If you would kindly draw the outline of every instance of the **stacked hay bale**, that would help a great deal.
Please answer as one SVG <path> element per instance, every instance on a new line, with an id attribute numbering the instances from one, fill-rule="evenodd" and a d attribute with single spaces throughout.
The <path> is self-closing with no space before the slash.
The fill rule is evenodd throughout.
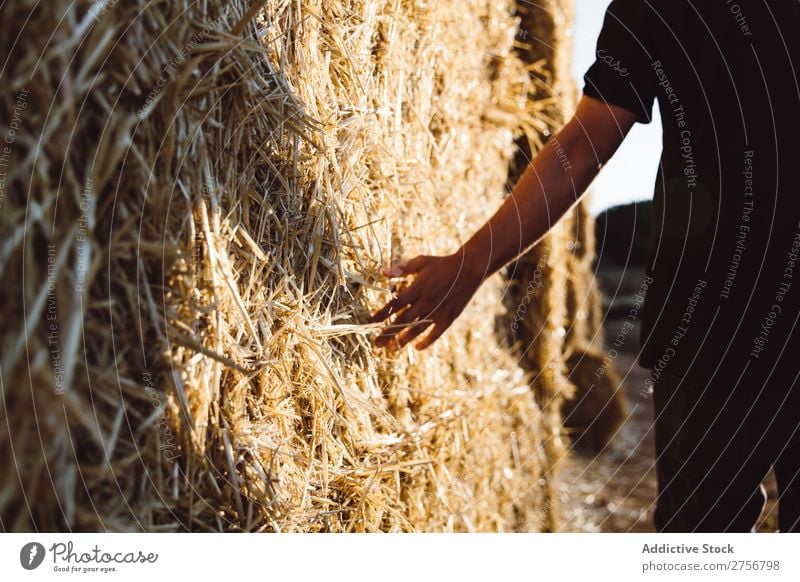
<path id="1" fill-rule="evenodd" d="M 572 446 L 578 450 L 591 453 L 597 453 L 606 449 L 618 432 L 628 415 L 627 404 L 621 379 L 608 352 L 590 348 L 569 354 L 567 360 L 568 378 L 576 388 L 574 395 L 566 399 L 562 407 L 565 426 L 568 430 Z"/>
<path id="2" fill-rule="evenodd" d="M 547 477 L 557 456 L 560 421 L 549 405 L 550 388 L 533 384 L 507 350 L 490 314 L 499 315 L 504 285 L 499 276 L 486 283 L 454 327 L 430 351 L 375 352 L 366 315 L 390 296 L 377 272 L 394 257 L 453 251 L 498 203 L 519 136 L 542 134 L 549 102 L 532 100 L 533 82 L 514 45 L 519 25 L 512 0 L 421 3 L 366 0 L 131 2 L 53 0 L 47 7 L 8 2 L 2 7 L 4 71 L 0 122 L 7 138 L 0 227 L 0 301 L 6 313 L 0 363 L 4 430 L 0 432 L 0 527 L 5 530 L 290 531 L 481 531 L 540 530 L 552 527 L 553 494 Z M 563 320 L 566 302 L 555 284 L 546 294 L 554 322 Z M 538 341 L 541 362 L 560 361 L 560 343 L 549 337 Z M 548 269 L 563 269 L 568 256 L 554 245 Z"/>
<path id="3" fill-rule="evenodd" d="M 577 353 L 603 349 L 603 332 L 602 325 L 604 314 L 601 293 L 595 278 L 595 222 L 589 210 L 588 201 L 585 200 L 575 208 L 573 233 L 575 239 L 567 243 L 572 255 L 569 269 L 567 293 L 568 326 L 565 341 L 567 356 Z"/>
<path id="4" fill-rule="evenodd" d="M 575 392 L 567 397 L 561 410 L 572 444 L 575 448 L 596 452 L 604 450 L 618 432 L 628 414 L 623 384 L 613 364 L 616 347 L 612 345 L 610 350 L 605 348 L 603 329 L 604 313 L 601 294 L 594 277 L 595 239 L 593 218 L 588 211 L 588 205 L 584 202 L 575 211 L 575 241 L 569 242 L 572 255 L 568 272 L 567 297 L 568 323 L 564 350 L 569 380 L 575 387 Z"/>
<path id="5" fill-rule="evenodd" d="M 570 274 L 575 261 L 573 251 L 576 247 L 575 219 L 581 211 L 579 206 L 559 221 L 541 242 L 509 266 L 507 274 L 510 285 L 505 301 L 508 310 L 513 316 L 510 337 L 519 356 L 521 365 L 533 375 L 532 385 L 550 433 L 545 440 L 546 455 L 553 462 L 543 477 L 549 499 L 556 500 L 558 466 L 566 451 L 566 437 L 562 425 L 562 407 L 565 400 L 574 394 L 574 386 L 569 382 L 565 355 L 567 346 L 565 339 L 570 319 Z M 572 1 L 547 0 L 540 3 L 520 3 L 518 10 L 521 20 L 522 42 L 518 43 L 517 53 L 528 65 L 534 81 L 533 99 L 545 106 L 542 117 L 551 122 L 535 139 L 520 140 L 518 153 L 510 169 L 509 180 L 512 185 L 522 173 L 534 154 L 570 117 L 576 104 L 576 92 L 569 73 Z M 558 509 L 553 501 L 547 516 L 546 530 L 558 530 Z"/>
<path id="6" fill-rule="evenodd" d="M 603 313 L 601 295 L 594 278 L 593 266 L 595 251 L 594 221 L 589 211 L 588 200 L 584 200 L 555 226 L 543 241 L 515 263 L 509 271 L 512 288 L 506 303 L 520 305 L 528 302 L 537 289 L 545 288 L 552 291 L 532 303 L 534 308 L 526 311 L 525 323 L 514 329 L 523 364 L 535 375 L 536 390 L 543 413 L 552 419 L 552 426 L 562 416 L 570 439 L 593 451 L 601 450 L 615 434 L 626 414 L 624 396 L 617 373 L 607 367 L 602 330 Z M 572 2 L 546 0 L 533 4 L 525 3 L 520 6 L 521 29 L 531 40 L 520 47 L 519 53 L 537 74 L 537 99 L 548 104 L 546 115 L 556 129 L 568 120 L 575 108 L 577 92 L 570 73 L 571 43 Z M 522 173 L 531 153 L 540 146 L 540 142 L 522 145 L 510 176 L 512 181 Z M 548 456 L 555 459 L 563 454 L 560 438 L 550 438 Z M 540 141 L 550 139 L 550 132 L 545 132 Z M 554 488 L 555 479 L 550 478 L 547 483 Z M 549 526 L 558 528 L 554 520 Z M 598 376 L 598 369 L 606 373 Z"/>
<path id="7" fill-rule="evenodd" d="M 554 432 L 545 442 L 548 458 L 555 460 L 545 478 L 550 497 L 556 488 L 559 463 L 565 453 L 564 443 L 570 440 L 594 451 L 601 450 L 615 434 L 625 416 L 625 403 L 617 375 L 604 364 L 601 297 L 593 277 L 594 242 L 594 222 L 585 200 L 555 226 L 544 240 L 513 264 L 508 271 L 511 291 L 504 302 L 514 316 L 510 336 L 523 366 L 534 375 L 534 387 L 538 403 Z M 522 3 L 519 8 L 522 36 L 527 40 L 518 46 L 518 53 L 534 74 L 536 99 L 547 106 L 544 118 L 551 120 L 551 127 L 539 135 L 539 139 L 522 142 L 509 176 L 512 184 L 521 174 L 533 154 L 574 112 L 577 93 L 570 74 L 572 2 L 546 0 L 535 4 Z M 554 505 L 547 522 L 547 529 L 558 530 L 558 509 Z M 608 373 L 598 378 L 594 372 L 601 369 Z M 557 428 L 562 417 L 564 430 Z"/>

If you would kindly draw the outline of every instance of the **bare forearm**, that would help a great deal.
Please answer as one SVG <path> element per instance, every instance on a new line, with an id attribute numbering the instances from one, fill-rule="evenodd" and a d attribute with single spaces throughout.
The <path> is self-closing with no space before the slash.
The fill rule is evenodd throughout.
<path id="1" fill-rule="evenodd" d="M 465 268 L 480 280 L 485 279 L 540 240 L 581 197 L 601 167 L 615 152 L 634 120 L 633 115 L 618 109 L 611 111 L 607 105 L 585 98 L 581 102 L 574 118 L 538 153 L 513 190 L 493 217 L 463 245 L 460 251 Z"/>
<path id="2" fill-rule="evenodd" d="M 550 229 L 579 199 L 598 171 L 599 164 L 595 156 L 590 153 L 575 151 L 585 146 L 574 135 L 560 135 L 546 144 L 528 167 L 511 193 L 491 219 L 468 240 L 462 248 L 467 266 L 483 279 L 494 273 L 541 239 Z"/>
<path id="3" fill-rule="evenodd" d="M 385 275 L 392 277 L 414 275 L 414 281 L 372 316 L 373 321 L 381 321 L 397 313 L 392 325 L 384 328 L 375 341 L 377 346 L 393 345 L 403 346 L 432 326 L 432 330 L 416 346 L 421 350 L 436 341 L 462 311 L 481 283 L 485 279 L 536 242 L 575 204 L 596 174 L 602 164 L 610 158 L 636 120 L 635 113 L 584 96 L 579 104 L 575 116 L 553 140 L 544 147 L 528 168 L 512 192 L 492 218 L 455 253 L 442 256 L 420 255 L 395 267 Z"/>

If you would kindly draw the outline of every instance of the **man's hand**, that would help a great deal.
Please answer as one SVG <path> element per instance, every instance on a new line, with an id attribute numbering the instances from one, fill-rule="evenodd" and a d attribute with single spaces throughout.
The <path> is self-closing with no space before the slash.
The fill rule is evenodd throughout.
<path id="1" fill-rule="evenodd" d="M 373 315 L 372 322 L 384 321 L 393 314 L 398 314 L 392 322 L 384 328 L 375 340 L 375 346 L 382 347 L 390 344 L 394 347 L 402 347 L 433 326 L 427 336 L 417 343 L 415 347 L 420 350 L 432 344 L 447 329 L 463 310 L 480 285 L 483 277 L 465 265 L 463 253 L 444 256 L 419 256 L 382 272 L 387 278 L 415 275 L 412 284 L 403 290 L 391 301 Z"/>
<path id="2" fill-rule="evenodd" d="M 416 275 L 412 284 L 372 317 L 372 322 L 382 321 L 393 314 L 398 314 L 394 321 L 380 333 L 375 343 L 380 347 L 392 342 L 401 347 L 433 325 L 433 330 L 415 346 L 421 350 L 435 341 L 462 311 L 482 281 L 534 244 L 577 202 L 600 168 L 615 152 L 637 119 L 637 113 L 584 96 L 579 103 L 574 117 L 537 155 L 500 208 L 455 254 L 441 257 L 419 256 L 399 268 L 398 273 L 384 273 L 399 276 Z"/>

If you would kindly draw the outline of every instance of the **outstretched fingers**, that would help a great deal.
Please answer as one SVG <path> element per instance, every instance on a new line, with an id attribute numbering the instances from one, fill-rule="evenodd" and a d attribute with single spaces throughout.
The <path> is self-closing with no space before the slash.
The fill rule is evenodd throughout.
<path id="1" fill-rule="evenodd" d="M 384 276 L 392 278 L 416 274 L 417 277 L 412 284 L 370 318 L 373 323 L 383 321 L 395 314 L 397 315 L 393 321 L 384 327 L 374 341 L 375 346 L 382 347 L 391 343 L 393 348 L 403 347 L 435 324 L 434 328 L 429 334 L 417 347 L 430 345 L 449 326 L 449 322 L 434 320 L 428 295 L 432 293 L 430 289 L 430 269 L 425 270 L 436 257 L 420 255 L 404 263 L 396 263 L 381 272 Z"/>
<path id="2" fill-rule="evenodd" d="M 385 345 L 408 327 L 413 324 L 423 311 L 419 304 L 414 304 L 398 315 L 393 322 L 384 328 L 376 339 L 374 344 L 380 347 Z"/>
<path id="3" fill-rule="evenodd" d="M 402 348 L 421 334 L 432 325 L 435 323 L 432 319 L 426 319 L 422 318 L 408 325 L 397 337 L 397 344 L 398 348 Z"/>
<path id="4" fill-rule="evenodd" d="M 374 323 L 382 321 L 411 304 L 414 299 L 415 292 L 413 288 L 410 287 L 399 293 L 397 297 L 388 302 L 384 307 L 371 316 L 371 322 Z"/>
<path id="5" fill-rule="evenodd" d="M 451 323 L 450 321 L 437 321 L 432 330 L 420 341 L 415 345 L 415 349 L 420 350 L 424 350 L 437 340 L 449 327 Z"/>

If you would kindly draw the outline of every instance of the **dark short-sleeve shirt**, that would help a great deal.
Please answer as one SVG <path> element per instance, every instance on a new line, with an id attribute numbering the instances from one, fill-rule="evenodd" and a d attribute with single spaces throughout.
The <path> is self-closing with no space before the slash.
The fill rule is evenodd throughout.
<path id="1" fill-rule="evenodd" d="M 647 277 L 650 282 L 642 314 L 640 363 L 657 373 L 667 370 L 703 379 L 748 367 L 769 372 L 773 365 L 800 370 L 800 255 L 800 138 L 797 130 L 800 111 L 800 28 L 798 2 L 653 0 L 614 0 L 608 9 L 597 45 L 596 60 L 585 74 L 584 94 L 635 112 L 642 123 L 650 122 L 654 101 L 658 102 L 663 128 L 663 149 L 653 197 L 655 234 L 650 244 Z"/>

